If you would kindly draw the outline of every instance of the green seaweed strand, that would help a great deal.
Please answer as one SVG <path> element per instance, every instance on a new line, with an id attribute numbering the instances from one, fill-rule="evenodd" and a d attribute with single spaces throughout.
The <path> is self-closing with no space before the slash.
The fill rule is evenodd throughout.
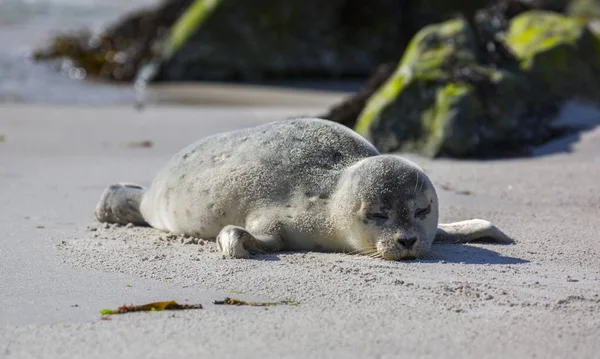
<path id="1" fill-rule="evenodd" d="M 168 48 L 166 49 L 168 53 L 163 55 L 170 56 L 181 48 L 204 20 L 214 9 L 220 2 L 220 0 L 195 0 L 189 7 L 179 18 L 172 27 L 169 38 L 167 42 Z"/>

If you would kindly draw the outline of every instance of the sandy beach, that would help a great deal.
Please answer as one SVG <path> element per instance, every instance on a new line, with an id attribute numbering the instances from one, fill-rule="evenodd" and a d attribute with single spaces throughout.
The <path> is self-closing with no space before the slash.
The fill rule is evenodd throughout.
<path id="1" fill-rule="evenodd" d="M 190 357 L 235 358 L 442 358 L 596 358 L 600 348 L 600 128 L 547 145 L 534 158 L 493 161 L 430 160 L 413 156 L 434 181 L 440 198 L 442 222 L 473 218 L 488 219 L 517 240 L 515 245 L 474 244 L 466 245 L 435 245 L 430 259 L 394 262 L 349 255 L 300 252 L 258 256 L 248 260 L 223 260 L 213 243 L 186 243 L 149 228 L 105 227 L 96 222 L 92 212 L 105 186 L 122 180 L 148 185 L 159 168 L 179 149 L 203 136 L 293 116 L 323 114 L 325 103 L 304 101 L 233 106 L 153 106 L 140 113 L 127 106 L 59 106 L 0 103 L 0 229 L 0 358 L 186 358 Z M 101 320 L 100 309 L 166 300 L 203 304 L 204 310 L 139 313 L 112 316 L 110 320 Z M 248 300 L 295 300 L 299 306 L 247 307 L 219 306 L 211 303 L 228 296 Z"/>

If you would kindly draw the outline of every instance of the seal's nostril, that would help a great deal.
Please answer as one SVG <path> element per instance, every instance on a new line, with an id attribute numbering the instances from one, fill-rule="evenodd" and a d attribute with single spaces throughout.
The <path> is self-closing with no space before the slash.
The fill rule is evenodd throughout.
<path id="1" fill-rule="evenodd" d="M 417 238 L 415 237 L 402 237 L 398 239 L 398 243 L 402 246 L 407 249 L 411 249 L 417 241 Z"/>

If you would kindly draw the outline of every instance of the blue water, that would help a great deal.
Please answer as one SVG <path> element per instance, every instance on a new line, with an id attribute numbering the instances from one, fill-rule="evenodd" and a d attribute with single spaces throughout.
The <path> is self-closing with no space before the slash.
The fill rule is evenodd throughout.
<path id="1" fill-rule="evenodd" d="M 107 103 L 133 103 L 135 98 L 133 90 L 128 86 L 118 86 L 107 84 L 100 84 L 82 80 L 83 72 L 71 70 L 68 64 L 34 63 L 28 58 L 33 48 L 47 43 L 52 34 L 85 28 L 98 31 L 133 9 L 153 5 L 158 0 L 0 0 L 0 102 L 68 103 L 72 104 L 81 103 L 90 104 Z"/>

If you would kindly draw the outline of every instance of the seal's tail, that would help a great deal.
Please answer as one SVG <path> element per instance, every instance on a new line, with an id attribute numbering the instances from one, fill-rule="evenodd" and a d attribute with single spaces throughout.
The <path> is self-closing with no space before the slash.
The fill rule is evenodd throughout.
<path id="1" fill-rule="evenodd" d="M 145 189 L 137 184 L 121 183 L 112 185 L 105 190 L 96 208 L 95 213 L 97 219 L 101 222 L 124 224 L 131 223 L 135 225 L 147 225 L 140 211 L 140 205 Z"/>

